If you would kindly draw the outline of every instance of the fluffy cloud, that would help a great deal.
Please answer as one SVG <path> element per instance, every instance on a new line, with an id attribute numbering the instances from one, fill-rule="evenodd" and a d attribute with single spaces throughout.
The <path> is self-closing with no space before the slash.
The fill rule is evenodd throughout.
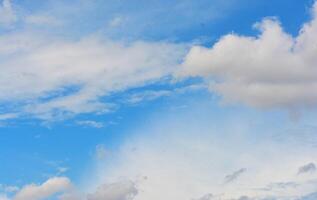
<path id="1" fill-rule="evenodd" d="M 67 190 L 71 187 L 71 183 L 69 179 L 64 177 L 56 177 L 48 180 L 42 184 L 41 185 L 37 185 L 33 184 L 24 186 L 20 191 L 19 190 L 13 199 L 14 200 L 40 200 L 45 199 L 57 193 L 66 191 Z"/>
<path id="2" fill-rule="evenodd" d="M 84 38 L 78 41 L 65 41 L 60 39 L 34 36 L 30 34 L 0 35 L 0 103 L 9 102 L 15 102 L 24 113 L 28 113 L 43 118 L 49 118 L 67 113 L 71 114 L 93 112 L 104 112 L 112 108 L 112 105 L 104 102 L 100 99 L 115 92 L 119 92 L 129 88 L 141 86 L 150 82 L 157 81 L 170 74 L 174 69 L 184 51 L 183 46 L 164 43 L 133 42 L 131 43 L 117 42 L 101 39 L 98 37 L 90 37 Z"/>
<path id="3" fill-rule="evenodd" d="M 210 90 L 221 95 L 226 103 L 239 103 L 258 108 L 285 108 L 291 110 L 298 110 L 317 106 L 317 86 L 317 47 L 316 43 L 317 39 L 317 2 L 313 9 L 313 19 L 309 22 L 304 24 L 298 36 L 294 37 L 286 33 L 276 19 L 272 18 L 267 18 L 254 26 L 261 32 L 257 37 L 251 37 L 234 34 L 230 34 L 222 37 L 215 45 L 210 48 L 199 46 L 192 47 L 192 48 L 186 57 L 179 75 L 186 76 L 201 76 L 208 80 L 210 85 Z"/>

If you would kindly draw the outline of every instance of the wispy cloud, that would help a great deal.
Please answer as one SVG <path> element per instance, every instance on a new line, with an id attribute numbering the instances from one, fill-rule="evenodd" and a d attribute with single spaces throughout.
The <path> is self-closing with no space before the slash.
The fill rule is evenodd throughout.
<path id="1" fill-rule="evenodd" d="M 91 120 L 78 120 L 80 121 L 76 121 L 76 125 L 77 124 L 81 126 L 87 127 L 100 128 L 104 127 L 104 123 Z"/>
<path id="2" fill-rule="evenodd" d="M 24 18 L 24 22 L 27 24 L 32 25 L 39 26 L 43 25 L 48 26 L 58 26 L 63 24 L 63 22 L 61 20 L 54 17 L 50 15 L 44 14 L 38 14 L 34 15 L 29 15 Z"/>
<path id="3" fill-rule="evenodd" d="M 238 179 L 241 175 L 247 171 L 247 169 L 245 168 L 243 168 L 239 170 L 234 172 L 231 174 L 225 176 L 225 183 L 229 183 L 234 181 Z"/>
<path id="4" fill-rule="evenodd" d="M 5 43 L 10 43 L 12 48 L 0 48 L 1 78 L 1 85 L 7 85 L 0 88 L 1 93 L 0 98 L 0 102 L 20 102 L 20 112 L 28 113 L 43 118 L 50 118 L 65 113 L 73 113 L 73 114 L 94 112 L 111 109 L 106 103 L 100 100 L 101 97 L 130 88 L 144 85 L 150 82 L 156 81 L 169 74 L 183 53 L 183 47 L 178 45 L 163 43 L 134 42 L 130 44 L 119 42 L 106 41 L 97 37 L 84 38 L 77 42 L 63 41 L 46 38 L 46 39 L 40 40 L 33 36 L 27 39 L 26 35 L 13 37 L 0 36 L 0 42 Z M 63 88 L 75 86 L 79 89 L 65 94 Z M 18 55 L 9 57 L 13 59 L 4 59 L 10 55 Z M 29 41 L 35 41 L 29 47 Z M 54 95 L 59 92 L 61 90 L 61 95 Z M 12 80 L 18 80 L 13 83 Z M 47 39 L 50 41 L 48 45 Z"/>

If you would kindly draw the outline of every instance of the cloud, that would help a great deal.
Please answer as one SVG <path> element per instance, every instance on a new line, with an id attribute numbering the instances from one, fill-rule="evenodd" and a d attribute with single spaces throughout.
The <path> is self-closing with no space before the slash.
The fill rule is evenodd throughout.
<path id="1" fill-rule="evenodd" d="M 79 124 L 78 125 L 87 127 L 100 128 L 104 127 L 104 124 L 101 122 L 99 122 L 91 120 L 80 120 L 75 122 L 77 123 L 75 124 Z"/>
<path id="2" fill-rule="evenodd" d="M 130 136 L 119 149 L 108 156 L 97 166 L 96 174 L 91 177 L 99 177 L 87 181 L 97 188 L 102 182 L 115 183 L 121 179 L 136 180 L 140 177 L 147 177 L 146 181 L 137 182 L 138 193 L 133 200 L 158 200 L 162 199 L 169 200 L 181 199 L 194 200 L 206 199 L 229 200 L 238 200 L 244 196 L 250 199 L 276 199 L 287 200 L 306 195 L 316 191 L 317 177 L 315 173 L 308 176 L 297 176 L 298 167 L 310 160 L 315 163 L 316 157 L 316 147 L 307 145 L 303 142 L 294 144 L 288 141 L 275 140 L 275 136 L 280 134 L 281 130 L 288 129 L 284 126 L 278 130 L 269 127 L 262 118 L 254 117 L 243 118 L 240 113 L 230 114 L 230 118 L 236 115 L 233 119 L 228 119 L 227 115 L 225 123 L 218 114 L 210 112 L 206 104 L 199 101 L 188 105 L 188 109 L 170 113 L 162 111 L 148 122 L 138 124 L 135 129 L 129 129 Z M 261 126 L 255 126 L 259 121 L 261 121 Z M 261 131 L 265 126 L 265 131 Z M 251 121 L 250 125 L 246 125 Z"/>
<path id="3" fill-rule="evenodd" d="M 277 183 L 272 183 L 268 184 L 265 188 L 261 188 L 260 190 L 270 191 L 275 190 L 282 190 L 290 188 L 295 188 L 299 186 L 300 186 L 300 184 L 293 182 L 275 182 Z"/>
<path id="4" fill-rule="evenodd" d="M 230 174 L 226 176 L 225 177 L 225 183 L 229 183 L 238 179 L 242 174 L 246 172 L 246 170 L 247 169 L 243 168 L 239 170 L 234 172 L 235 173 Z"/>
<path id="5" fill-rule="evenodd" d="M 9 186 L 0 184 L 0 191 L 4 192 L 5 193 L 10 193 L 15 192 L 19 190 L 19 187 L 15 186 Z"/>
<path id="6" fill-rule="evenodd" d="M 126 19 L 125 19 L 122 17 L 118 16 L 116 17 L 110 20 L 112 21 L 109 22 L 109 26 L 112 28 L 117 27 L 122 25 Z"/>
<path id="7" fill-rule="evenodd" d="M 313 19 L 309 22 L 304 24 L 298 36 L 294 37 L 284 31 L 277 19 L 273 18 L 267 18 L 254 26 L 260 31 L 259 35 L 255 37 L 238 35 L 233 33 L 221 37 L 218 42 L 211 47 L 194 46 L 187 55 L 178 76 L 195 76 L 204 77 L 209 83 L 211 91 L 217 93 L 223 97 L 225 103 L 238 103 L 257 108 L 278 108 L 287 109 L 293 111 L 309 108 L 315 108 L 317 105 L 317 85 L 317 60 L 316 53 L 317 49 L 316 45 L 317 37 L 317 3 L 314 4 L 313 11 Z"/>
<path id="8" fill-rule="evenodd" d="M 133 200 L 136 195 L 138 194 L 138 190 L 136 187 L 135 183 L 131 181 L 121 181 L 123 182 L 118 182 L 116 183 L 103 185 L 99 187 L 98 188 L 96 192 L 87 196 L 87 200 L 102 200 L 106 199 L 109 200 Z"/>
<path id="9" fill-rule="evenodd" d="M 71 115 L 80 113 L 99 112 L 105 112 L 112 109 L 113 105 L 103 102 L 100 98 L 131 88 L 142 86 L 152 82 L 158 81 L 167 76 L 173 71 L 184 51 L 183 45 L 179 45 L 160 42 L 144 42 L 140 41 L 128 43 L 111 41 L 95 36 L 83 38 L 78 41 L 66 41 L 60 38 L 56 39 L 44 36 L 40 37 L 25 33 L 25 34 L 0 35 L 0 44 L 4 44 L 0 48 L 0 85 L 0 103 L 11 102 L 15 102 L 15 109 L 23 113 L 39 117 L 45 119 L 51 119 L 55 117 Z"/>
<path id="10" fill-rule="evenodd" d="M 210 200 L 214 199 L 214 196 L 211 194 L 207 194 L 198 199 L 196 200 Z"/>
<path id="11" fill-rule="evenodd" d="M 34 15 L 29 15 L 25 17 L 24 22 L 25 23 L 29 25 L 41 25 L 54 26 L 58 26 L 63 24 L 64 23 L 60 20 L 50 15 L 44 14 L 38 14 Z"/>
<path id="12" fill-rule="evenodd" d="M 7 27 L 11 25 L 13 23 L 17 21 L 17 17 L 14 10 L 13 9 L 11 4 L 11 0 L 3 0 L 1 5 L 0 6 L 0 29 L 1 27 L 2 26 Z"/>
<path id="13" fill-rule="evenodd" d="M 303 166 L 298 169 L 298 174 L 313 173 L 316 171 L 316 165 L 313 163 L 309 163 Z"/>
<path id="14" fill-rule="evenodd" d="M 71 183 L 69 179 L 65 177 L 53 177 L 55 178 L 51 178 L 42 184 L 40 185 L 32 184 L 24 186 L 21 190 L 17 192 L 18 193 L 14 196 L 13 200 L 39 200 L 47 198 L 57 193 L 66 191 L 67 190 L 71 187 Z"/>
<path id="15" fill-rule="evenodd" d="M 146 101 L 150 101 L 155 100 L 160 98 L 165 97 L 182 94 L 199 90 L 206 89 L 206 86 L 203 84 L 190 84 L 185 86 L 179 87 L 175 87 L 172 89 L 151 90 L 146 90 L 139 92 L 132 93 L 128 95 L 127 96 L 124 101 L 125 102 L 129 104 L 135 104 Z"/>
<path id="16" fill-rule="evenodd" d="M 0 121 L 2 121 L 16 118 L 19 116 L 15 113 L 6 113 L 4 114 L 0 114 Z"/>

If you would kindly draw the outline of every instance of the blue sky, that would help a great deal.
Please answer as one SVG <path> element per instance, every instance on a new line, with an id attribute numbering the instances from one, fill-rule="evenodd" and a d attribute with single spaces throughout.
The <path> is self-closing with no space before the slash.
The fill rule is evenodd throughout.
<path id="1" fill-rule="evenodd" d="M 317 86 L 317 4 L 312 0 L 252 0 L 155 0 L 147 1 L 105 0 L 36 1 L 16 0 L 1 0 L 0 13 L 0 200 L 162 200 L 230 200 L 247 199 L 301 200 L 314 199 L 317 193 L 316 126 Z"/>

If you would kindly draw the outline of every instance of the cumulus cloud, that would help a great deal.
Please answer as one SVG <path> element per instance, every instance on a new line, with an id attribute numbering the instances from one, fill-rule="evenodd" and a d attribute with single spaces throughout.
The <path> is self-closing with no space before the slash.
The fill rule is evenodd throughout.
<path id="1" fill-rule="evenodd" d="M 226 103 L 239 103 L 258 108 L 282 108 L 294 111 L 307 108 L 317 107 L 317 87 L 317 47 L 316 43 L 317 39 L 317 3 L 314 4 L 313 11 L 313 19 L 309 22 L 304 24 L 298 36 L 294 37 L 284 31 L 277 19 L 273 18 L 267 18 L 254 26 L 260 31 L 259 35 L 255 37 L 238 35 L 233 33 L 221 37 L 219 41 L 210 48 L 201 46 L 194 46 L 187 55 L 179 73 L 180 76 L 200 76 L 205 78 L 209 83 L 211 91 L 220 94 Z"/>
<path id="2" fill-rule="evenodd" d="M 13 199 L 14 200 L 40 200 L 45 199 L 57 193 L 66 191 L 67 190 L 71 187 L 71 183 L 69 179 L 65 177 L 53 177 L 55 178 L 51 178 L 42 184 L 40 185 L 32 184 L 24 186 L 21 190 L 17 192 Z"/>
<path id="3" fill-rule="evenodd" d="M 13 23 L 17 21 L 17 17 L 15 13 L 15 12 L 12 7 L 11 0 L 3 0 L 1 5 L 0 6 L 0 29 L 2 25 L 3 26 L 6 27 L 11 25 Z"/>

